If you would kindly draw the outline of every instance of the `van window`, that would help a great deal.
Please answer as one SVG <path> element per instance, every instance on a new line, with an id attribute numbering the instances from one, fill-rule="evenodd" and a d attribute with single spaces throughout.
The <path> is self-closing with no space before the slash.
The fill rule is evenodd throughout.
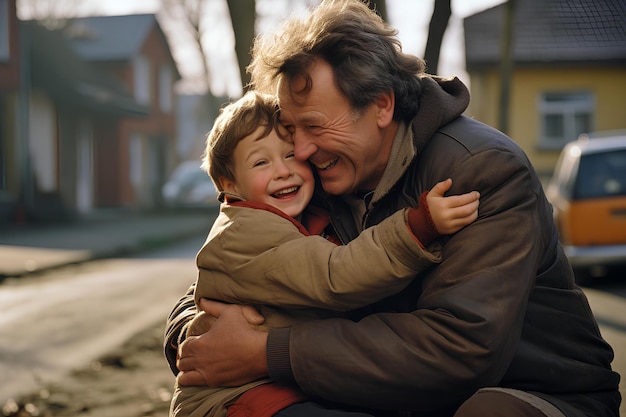
<path id="1" fill-rule="evenodd" d="M 581 156 L 579 169 L 576 184 L 573 195 L 573 199 L 587 199 L 620 196 L 626 196 L 626 150 L 616 150 L 608 152 L 590 154 Z"/>

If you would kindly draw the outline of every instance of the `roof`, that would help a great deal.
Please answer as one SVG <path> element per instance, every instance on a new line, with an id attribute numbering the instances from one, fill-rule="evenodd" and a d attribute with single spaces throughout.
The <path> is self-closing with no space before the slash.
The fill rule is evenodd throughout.
<path id="1" fill-rule="evenodd" d="M 622 0 L 519 0 L 515 2 L 513 41 L 513 57 L 516 65 L 559 65 L 576 63 L 588 65 L 600 63 L 626 65 L 626 2 Z M 468 69 L 484 66 L 497 65 L 500 61 L 500 51 L 506 3 L 494 7 L 464 18 L 466 64 Z"/>
<path id="2" fill-rule="evenodd" d="M 21 22 L 24 29 L 22 33 L 24 38 L 28 40 L 30 55 L 30 68 L 33 84 L 41 88 L 57 100 L 65 102 L 70 102 L 85 108 L 90 108 L 101 112 L 121 114 L 146 115 L 149 109 L 137 103 L 122 84 L 117 80 L 109 76 L 91 64 L 79 58 L 58 30 L 47 30 L 35 22 Z"/>
<path id="3" fill-rule="evenodd" d="M 150 31 L 158 23 L 154 14 L 140 14 L 138 15 L 108 16 L 98 16 L 74 18 L 65 30 L 65 34 L 78 54 L 83 58 L 92 61 L 107 61 L 130 60 L 138 54 Z"/>

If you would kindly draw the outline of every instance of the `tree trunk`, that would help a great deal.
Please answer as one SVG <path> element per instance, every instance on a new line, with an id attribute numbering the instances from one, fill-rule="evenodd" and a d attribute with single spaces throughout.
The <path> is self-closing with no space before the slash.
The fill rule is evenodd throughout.
<path id="1" fill-rule="evenodd" d="M 250 53 L 255 35 L 256 4 L 255 0 L 227 0 L 235 39 L 235 51 L 237 57 L 243 91 L 245 92 L 250 81 L 250 75 L 245 71 L 250 62 Z"/>
<path id="2" fill-rule="evenodd" d="M 383 20 L 388 21 L 388 18 L 386 4 L 386 0 L 370 0 L 369 5 L 371 9 L 376 11 L 377 13 Z"/>
<path id="3" fill-rule="evenodd" d="M 513 47 L 514 15 L 515 0 L 508 0 L 505 6 L 505 14 L 502 29 L 501 58 L 500 81 L 500 88 L 499 107 L 500 111 L 498 127 L 503 133 L 508 134 L 509 126 L 510 95 L 511 85 L 511 77 L 513 62 Z"/>
<path id="4" fill-rule="evenodd" d="M 427 72 L 431 74 L 437 74 L 441 46 L 444 34 L 448 24 L 449 19 L 451 15 L 451 0 L 435 0 L 433 13 L 430 22 L 427 42 L 424 55 L 427 66 Z"/>

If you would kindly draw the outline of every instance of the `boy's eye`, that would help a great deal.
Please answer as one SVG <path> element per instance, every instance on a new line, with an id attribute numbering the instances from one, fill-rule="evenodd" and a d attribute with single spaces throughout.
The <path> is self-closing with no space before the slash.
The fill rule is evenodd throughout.
<path id="1" fill-rule="evenodd" d="M 260 160 L 256 161 L 253 165 L 253 167 L 261 166 L 266 164 L 266 161 L 264 160 Z"/>
<path id="2" fill-rule="evenodd" d="M 295 155 L 293 151 L 288 153 L 287 153 L 285 157 L 286 159 L 289 158 L 293 158 Z"/>

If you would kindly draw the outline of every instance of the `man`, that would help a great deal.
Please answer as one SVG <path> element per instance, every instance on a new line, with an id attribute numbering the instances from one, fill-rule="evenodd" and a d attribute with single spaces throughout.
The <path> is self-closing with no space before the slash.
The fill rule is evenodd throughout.
<path id="1" fill-rule="evenodd" d="M 455 179 L 450 193 L 468 189 L 480 191 L 481 203 L 478 220 L 445 240 L 442 263 L 402 292 L 370 306 L 357 321 L 334 319 L 313 321 L 262 333 L 246 323 L 262 320 L 247 308 L 204 302 L 203 308 L 218 318 L 208 334 L 186 340 L 179 350 L 180 384 L 233 385 L 268 376 L 279 383 L 297 385 L 305 394 L 349 407 L 362 407 L 372 410 L 405 410 L 420 416 L 619 416 L 619 375 L 611 370 L 613 351 L 602 338 L 583 291 L 574 285 L 572 270 L 564 254 L 539 179 L 521 149 L 502 133 L 461 115 L 469 102 L 468 91 L 459 80 L 426 76 L 423 61 L 402 53 L 394 31 L 358 0 L 325 1 L 302 20 L 290 19 L 273 42 L 258 40 L 253 51 L 252 82 L 258 90 L 278 92 L 282 120 L 293 135 L 296 159 L 307 160 L 316 168 L 337 233 L 345 242 L 355 237 L 361 229 L 376 224 L 400 208 L 415 205 L 420 193 L 447 176 Z M 177 333 L 190 312 L 183 297 L 168 323 L 168 356 L 173 367 Z"/>

